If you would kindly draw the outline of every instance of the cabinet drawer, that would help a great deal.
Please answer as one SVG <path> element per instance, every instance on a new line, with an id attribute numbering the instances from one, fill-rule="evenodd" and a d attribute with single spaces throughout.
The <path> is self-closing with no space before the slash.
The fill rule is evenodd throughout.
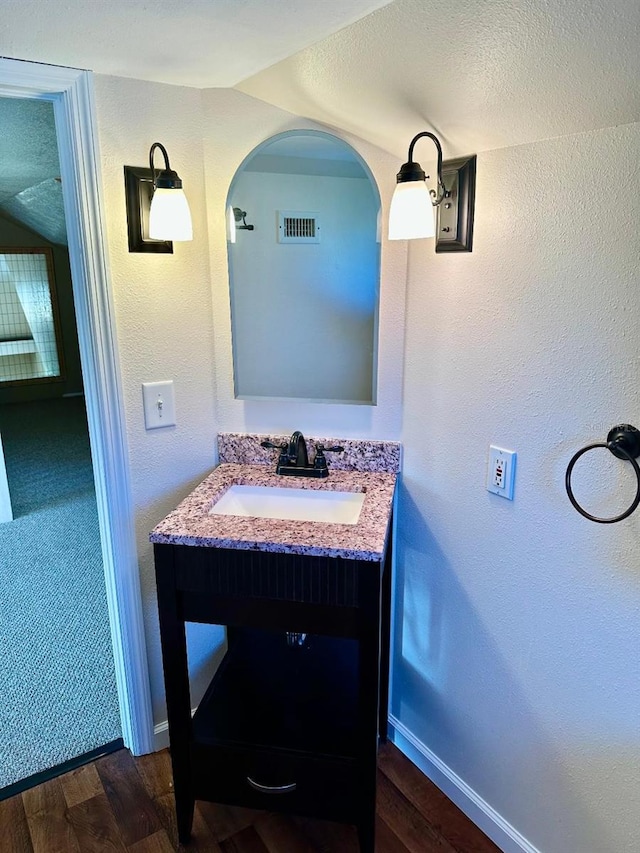
<path id="1" fill-rule="evenodd" d="M 332 820 L 355 821 L 358 813 L 358 786 L 355 761 L 320 757 L 281 751 L 194 744 L 192 748 L 192 774 L 195 798 L 274 811 L 282 811 Z"/>

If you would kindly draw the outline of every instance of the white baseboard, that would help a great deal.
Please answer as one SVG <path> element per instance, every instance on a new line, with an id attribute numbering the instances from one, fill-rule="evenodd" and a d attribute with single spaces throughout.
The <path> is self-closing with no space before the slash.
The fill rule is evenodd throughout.
<path id="1" fill-rule="evenodd" d="M 168 720 L 163 721 L 154 725 L 153 733 L 154 737 L 154 751 L 156 752 L 169 747 L 169 743 Z M 191 716 L 193 717 L 197 709 L 192 707 Z"/>
<path id="2" fill-rule="evenodd" d="M 391 741 L 505 853 L 541 853 L 538 849 L 534 846 L 426 746 L 394 716 L 390 714 Z"/>
<path id="3" fill-rule="evenodd" d="M 154 750 L 156 752 L 169 747 L 168 721 L 166 720 L 154 726 Z"/>

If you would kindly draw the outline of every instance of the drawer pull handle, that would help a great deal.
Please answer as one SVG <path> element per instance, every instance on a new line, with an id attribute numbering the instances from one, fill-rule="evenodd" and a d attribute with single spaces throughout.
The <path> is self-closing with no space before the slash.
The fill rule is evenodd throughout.
<path id="1" fill-rule="evenodd" d="M 247 776 L 247 781 L 252 788 L 262 793 L 273 794 L 280 794 L 289 793 L 295 791 L 297 787 L 297 783 L 295 782 L 289 784 L 278 786 L 270 786 L 261 784 L 252 779 L 251 777 Z"/>

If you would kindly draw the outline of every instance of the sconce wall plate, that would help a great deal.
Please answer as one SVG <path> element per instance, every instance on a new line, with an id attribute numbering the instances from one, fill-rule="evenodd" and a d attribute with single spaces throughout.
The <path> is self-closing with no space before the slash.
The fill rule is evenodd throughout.
<path id="1" fill-rule="evenodd" d="M 149 214 L 153 189 L 151 169 L 147 168 L 124 166 L 125 188 L 128 232 L 129 252 L 156 253 L 173 253 L 173 241 L 154 240 L 149 237 Z"/>
<path id="2" fill-rule="evenodd" d="M 475 195 L 476 155 L 442 162 L 442 179 L 448 194 L 436 210 L 436 252 L 472 252 Z"/>

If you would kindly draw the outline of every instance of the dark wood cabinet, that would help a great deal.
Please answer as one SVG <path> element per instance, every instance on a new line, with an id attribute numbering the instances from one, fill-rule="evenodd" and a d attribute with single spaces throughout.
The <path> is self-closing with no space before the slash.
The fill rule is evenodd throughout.
<path id="1" fill-rule="evenodd" d="M 374 852 L 377 741 L 387 736 L 391 552 L 390 533 L 382 560 L 375 561 L 165 544 L 154 544 L 160 625 L 179 838 L 188 842 L 196 798 L 356 824 L 363 853 Z M 192 719 L 186 652 L 185 621 L 227 625 L 228 651 Z M 292 643 L 288 631 L 307 634 L 304 644 Z"/>

